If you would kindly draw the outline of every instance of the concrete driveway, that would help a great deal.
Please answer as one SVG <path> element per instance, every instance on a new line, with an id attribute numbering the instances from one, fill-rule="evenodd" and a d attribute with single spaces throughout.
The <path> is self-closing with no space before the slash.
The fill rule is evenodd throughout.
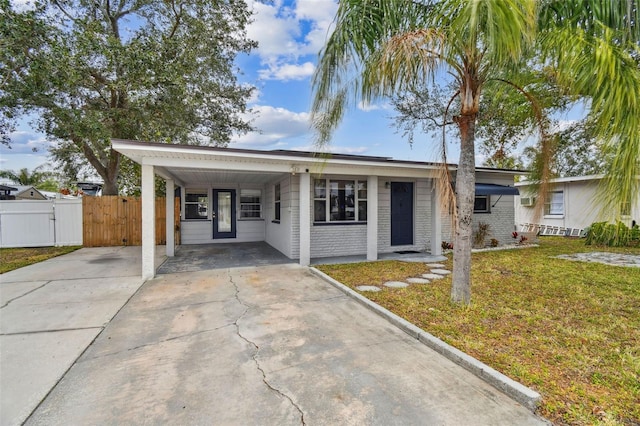
<path id="1" fill-rule="evenodd" d="M 0 275 L 0 425 L 20 425 L 38 405 L 83 352 L 142 284 L 140 247 L 110 247 L 85 249 Z M 163 260 L 160 254 L 157 261 Z"/>
<path id="2" fill-rule="evenodd" d="M 29 424 L 339 424 L 537 425 L 546 423 L 499 391 L 428 348 L 299 265 L 281 265 L 223 269 L 163 275 L 145 283 L 136 292 L 134 278 L 120 280 L 132 296 L 109 322 L 106 314 L 98 319 L 73 322 L 74 332 L 85 333 L 75 346 L 82 353 L 76 361 L 58 368 L 64 375 L 50 390 L 31 399 L 45 398 L 25 422 Z M 7 404 L 18 398 L 6 397 L 38 371 L 47 372 L 49 364 L 27 365 L 7 380 L 4 373 L 20 360 L 41 352 L 53 357 L 53 350 L 67 346 L 67 339 L 55 335 L 60 324 L 37 333 L 43 340 L 32 345 L 9 341 L 22 333 L 24 321 L 16 311 L 10 318 L 9 333 L 5 332 L 6 309 L 19 304 L 47 288 L 47 285 L 2 307 L 2 424 L 12 424 L 3 416 Z M 72 303 L 79 289 L 70 287 L 72 279 L 49 293 L 66 310 L 70 321 L 80 317 L 70 313 L 77 309 L 95 312 L 104 297 L 87 298 L 81 303 Z M 22 310 L 26 318 L 37 316 L 38 304 Z M 5 351 L 14 353 L 5 366 Z"/>

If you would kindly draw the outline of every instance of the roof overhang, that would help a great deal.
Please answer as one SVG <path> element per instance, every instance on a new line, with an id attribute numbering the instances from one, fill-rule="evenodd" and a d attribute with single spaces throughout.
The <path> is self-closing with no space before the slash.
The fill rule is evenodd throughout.
<path id="1" fill-rule="evenodd" d="M 437 163 L 397 160 L 381 157 L 289 151 L 267 151 L 214 147 L 195 146 L 148 142 L 113 139 L 112 148 L 142 165 L 152 165 L 156 174 L 166 179 L 173 179 L 179 186 L 218 183 L 239 183 L 262 184 L 283 173 L 292 174 L 307 172 L 314 175 L 377 176 L 384 178 L 436 178 L 443 164 Z M 476 168 L 477 172 L 496 174 L 509 177 L 522 172 L 513 170 L 503 170 L 484 168 Z M 455 173 L 456 165 L 448 165 L 449 169 Z"/>
<path id="2" fill-rule="evenodd" d="M 119 140 L 112 140 L 112 148 L 142 165 L 155 165 L 155 172 L 162 177 L 175 180 L 179 185 L 186 183 L 207 183 L 233 180 L 235 182 L 264 182 L 270 175 L 293 174 L 307 172 L 318 175 L 328 174 L 349 175 L 376 175 L 382 177 L 435 177 L 440 166 L 435 163 L 391 160 L 383 157 L 368 157 L 362 156 L 328 155 L 287 151 L 263 151 L 181 145 Z"/>

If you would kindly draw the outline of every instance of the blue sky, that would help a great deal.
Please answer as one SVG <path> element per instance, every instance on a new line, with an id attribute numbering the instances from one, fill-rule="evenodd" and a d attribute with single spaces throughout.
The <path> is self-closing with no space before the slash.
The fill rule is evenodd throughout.
<path id="1" fill-rule="evenodd" d="M 308 121 L 311 102 L 311 78 L 314 71 L 318 53 L 331 29 L 332 22 L 337 8 L 337 0 L 281 0 L 265 1 L 247 0 L 250 8 L 254 11 L 254 20 L 248 30 L 249 36 L 260 44 L 250 55 L 241 55 L 236 62 L 244 74 L 238 77 L 243 82 L 254 85 L 257 89 L 249 104 L 254 112 L 251 118 L 253 124 L 259 131 L 235 138 L 229 147 L 267 150 L 276 149 L 314 150 L 313 135 Z M 355 106 L 346 114 L 328 149 L 333 152 L 390 157 L 398 159 L 425 161 L 439 161 L 438 143 L 429 136 L 417 137 L 412 147 L 401 134 L 395 133 L 391 118 L 395 113 L 384 100 L 377 104 L 366 107 Z M 33 130 L 26 119 L 12 135 L 12 150 L 0 145 L 0 169 L 33 168 L 47 162 L 47 142 L 45 137 Z M 458 152 L 455 145 L 449 145 L 449 162 L 458 162 Z M 21 0 L 14 3 L 22 3 L 29 0 Z M 478 157 L 478 164 L 482 164 L 482 159 Z"/>

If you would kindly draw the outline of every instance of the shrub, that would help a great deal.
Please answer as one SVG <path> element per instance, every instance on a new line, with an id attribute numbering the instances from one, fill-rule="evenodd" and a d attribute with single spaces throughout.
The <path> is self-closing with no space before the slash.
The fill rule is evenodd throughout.
<path id="1" fill-rule="evenodd" d="M 600 245 L 614 247 L 621 247 L 640 246 L 640 228 L 637 224 L 631 228 L 627 227 L 624 223 L 617 221 L 616 223 L 598 222 L 592 224 L 588 229 L 585 245 Z"/>
<path id="2" fill-rule="evenodd" d="M 446 241 L 442 241 L 441 246 L 443 250 L 449 250 L 453 249 L 453 244 Z"/>
<path id="3" fill-rule="evenodd" d="M 474 232 L 473 237 L 473 246 L 477 248 L 484 247 L 486 237 L 490 234 L 490 224 L 483 222 L 478 222 L 478 229 Z"/>
<path id="4" fill-rule="evenodd" d="M 497 239 L 493 238 L 490 241 L 490 246 L 493 247 L 497 247 L 499 245 L 499 241 Z"/>

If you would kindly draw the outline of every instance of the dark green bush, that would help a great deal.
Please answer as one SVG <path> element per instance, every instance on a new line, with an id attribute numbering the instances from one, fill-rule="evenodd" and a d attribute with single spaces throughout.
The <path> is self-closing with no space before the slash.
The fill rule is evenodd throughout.
<path id="1" fill-rule="evenodd" d="M 621 247 L 640 246 L 640 227 L 637 225 L 631 228 L 627 227 L 624 223 L 617 221 L 616 223 L 598 222 L 592 224 L 588 229 L 585 244 L 590 245 L 600 245 L 614 247 Z"/>

